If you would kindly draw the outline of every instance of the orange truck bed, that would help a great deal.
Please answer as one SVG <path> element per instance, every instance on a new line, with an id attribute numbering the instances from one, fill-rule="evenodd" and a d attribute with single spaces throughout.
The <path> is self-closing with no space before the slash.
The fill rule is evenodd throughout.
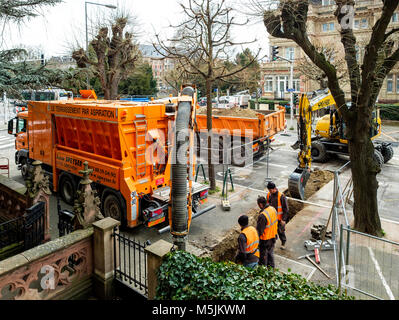
<path id="1" fill-rule="evenodd" d="M 83 169 L 85 160 L 93 171 L 90 178 L 95 184 L 104 212 L 109 209 L 110 217 L 119 210 L 124 215 L 119 218 L 131 228 L 145 222 L 149 226 L 163 222 L 168 203 L 167 199 L 170 177 L 170 163 L 168 163 L 168 135 L 173 117 L 165 112 L 165 103 L 146 103 L 121 101 L 67 100 L 65 101 L 50 101 L 44 102 L 30 101 L 27 122 L 29 153 L 27 161 L 40 160 L 45 170 L 52 174 L 53 189 L 59 191 L 65 202 L 68 191 L 75 191 L 81 175 L 79 171 Z M 208 187 L 195 185 L 193 195 L 196 201 L 202 203 L 206 199 Z"/>
<path id="2" fill-rule="evenodd" d="M 263 113 L 258 113 L 258 118 L 235 117 L 227 116 L 212 116 L 212 127 L 215 132 L 219 133 L 227 131 L 230 135 L 239 135 L 243 137 L 246 135 L 245 132 L 252 132 L 253 138 L 255 140 L 263 138 L 268 138 L 284 130 L 285 128 L 285 110 L 283 109 L 276 111 L 260 111 Z M 207 129 L 207 115 L 196 115 L 197 125 L 197 130 L 202 131 Z"/>

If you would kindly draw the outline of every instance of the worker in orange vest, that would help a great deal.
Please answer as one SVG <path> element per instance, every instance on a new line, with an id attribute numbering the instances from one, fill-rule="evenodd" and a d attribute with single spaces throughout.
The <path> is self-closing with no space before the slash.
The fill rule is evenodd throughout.
<path id="1" fill-rule="evenodd" d="M 250 268 L 254 268 L 258 265 L 259 257 L 259 248 L 258 250 L 259 242 L 259 238 L 257 230 L 253 227 L 248 225 L 249 220 L 247 215 L 243 215 L 239 217 L 238 222 L 241 228 L 241 232 L 238 238 L 238 252 L 235 259 L 236 262 L 241 262 L 245 266 Z"/>
<path id="2" fill-rule="evenodd" d="M 266 185 L 269 191 L 266 198 L 269 205 L 273 207 L 277 210 L 278 224 L 278 235 L 281 241 L 281 249 L 284 250 L 286 249 L 285 245 L 287 240 L 285 232 L 285 228 L 287 220 L 288 220 L 289 216 L 288 202 L 286 197 L 283 193 L 279 192 L 276 186 L 273 182 L 270 182 Z"/>
<path id="3" fill-rule="evenodd" d="M 258 205 L 261 210 L 260 210 L 257 222 L 257 229 L 260 239 L 259 244 L 260 256 L 259 261 L 259 265 L 261 265 L 273 268 L 275 267 L 274 258 L 274 249 L 277 237 L 277 229 L 278 223 L 276 210 L 271 206 L 268 205 L 265 197 L 261 196 L 257 200 Z"/>

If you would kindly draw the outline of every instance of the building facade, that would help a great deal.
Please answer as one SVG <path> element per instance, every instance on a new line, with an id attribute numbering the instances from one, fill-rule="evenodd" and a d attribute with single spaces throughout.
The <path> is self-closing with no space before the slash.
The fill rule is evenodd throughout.
<path id="1" fill-rule="evenodd" d="M 140 50 L 142 54 L 143 61 L 149 64 L 152 68 L 153 75 L 157 82 L 157 86 L 158 94 L 160 97 L 169 95 L 173 90 L 173 88 L 169 86 L 165 80 L 165 76 L 168 71 L 174 69 L 174 63 L 173 59 L 166 58 L 159 53 L 155 49 L 152 45 L 140 45 Z"/>
<path id="2" fill-rule="evenodd" d="M 332 62 L 345 68 L 344 51 L 340 35 L 340 27 L 334 14 L 336 8 L 334 0 L 313 0 L 309 7 L 308 20 L 308 34 L 313 44 L 317 47 L 330 52 Z M 270 53 L 272 45 L 278 47 L 278 55 L 294 62 L 294 79 L 293 88 L 295 93 L 307 92 L 320 89 L 320 82 L 314 80 L 310 73 L 314 75 L 316 67 L 310 66 L 306 71 L 306 55 L 296 43 L 290 40 L 277 38 L 269 36 Z M 268 99 L 290 99 L 290 62 L 279 59 L 275 61 L 267 61 L 261 65 L 261 76 L 262 96 Z M 356 0 L 355 15 L 353 23 L 353 28 L 357 41 L 357 58 L 360 65 L 362 65 L 365 47 L 369 41 L 372 28 L 381 15 L 382 4 L 381 0 Z M 397 65 L 385 80 L 377 101 L 381 103 L 394 103 L 399 102 L 399 69 Z M 389 29 L 399 27 L 399 11 L 393 14 Z M 343 84 L 343 88 L 349 100 L 350 96 L 349 81 Z"/>

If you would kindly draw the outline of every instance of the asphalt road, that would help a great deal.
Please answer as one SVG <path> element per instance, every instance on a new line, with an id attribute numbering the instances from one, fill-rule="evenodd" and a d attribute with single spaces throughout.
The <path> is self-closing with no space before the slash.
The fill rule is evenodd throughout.
<path id="1" fill-rule="evenodd" d="M 269 180 L 273 180 L 280 190 L 286 190 L 289 176 L 297 166 L 297 152 L 290 147 L 297 139 L 296 133 L 287 131 L 287 133 L 276 135 L 273 148 L 270 152 L 269 156 L 266 155 L 243 168 L 230 166 L 235 186 L 246 187 L 253 193 L 262 194 L 265 189 L 265 181 Z M 383 170 L 378 176 L 379 185 L 378 194 L 380 200 L 380 217 L 399 222 L 399 213 L 396 208 L 399 203 L 399 149 L 398 145 L 399 137 L 399 126 L 383 126 L 383 133 L 379 140 L 390 142 L 394 144 L 395 156 L 388 164 L 385 164 Z M 6 130 L 0 130 L 0 157 L 6 157 L 10 159 L 10 177 L 23 184 L 23 180 L 14 162 L 14 137 L 9 135 Z M 314 163 L 313 168 L 317 167 L 323 170 L 335 170 L 339 168 L 348 161 L 348 157 L 339 157 L 324 164 Z M 216 172 L 217 180 L 223 181 L 223 165 L 216 165 Z M 52 225 L 56 226 L 58 218 L 56 212 L 51 216 Z M 130 231 L 132 235 L 138 235 L 142 230 L 142 226 L 134 230 Z M 152 238 L 163 237 L 157 235 L 156 231 L 150 231 L 148 235 Z M 226 229 L 222 226 L 220 226 L 220 232 Z M 197 232 L 204 232 L 203 228 Z M 205 171 L 207 175 L 206 165 L 205 165 Z M 67 207 L 64 203 L 63 208 Z M 55 203 L 55 199 L 51 202 Z"/>

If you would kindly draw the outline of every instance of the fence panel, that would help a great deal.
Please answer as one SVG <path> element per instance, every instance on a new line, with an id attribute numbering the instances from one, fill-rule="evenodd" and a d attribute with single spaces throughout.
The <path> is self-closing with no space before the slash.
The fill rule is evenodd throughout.
<path id="1" fill-rule="evenodd" d="M 125 234 L 121 234 L 119 230 L 114 230 L 113 237 L 114 235 L 114 267 L 115 265 L 114 275 L 115 279 L 134 290 L 141 295 L 148 298 L 147 266 L 147 259 L 145 250 L 144 250 L 147 244 L 139 242 Z"/>
<path id="2" fill-rule="evenodd" d="M 339 262 L 339 283 L 342 290 L 346 290 L 349 294 L 354 296 L 358 299 L 367 299 L 394 300 L 399 299 L 399 243 L 376 237 L 350 229 L 341 225 L 340 229 Z"/>

